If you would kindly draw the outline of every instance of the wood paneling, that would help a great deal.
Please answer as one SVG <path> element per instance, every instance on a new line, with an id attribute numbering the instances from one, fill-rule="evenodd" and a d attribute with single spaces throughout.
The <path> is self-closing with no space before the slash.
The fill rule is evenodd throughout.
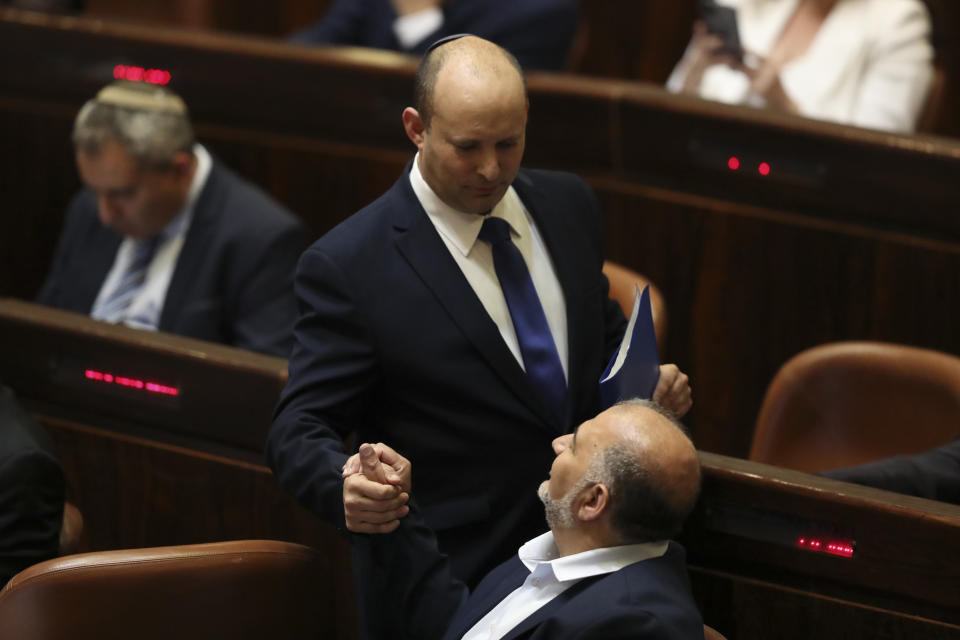
<path id="1" fill-rule="evenodd" d="M 960 507 L 895 494 L 723 456 L 701 453 L 704 490 L 681 539 L 687 547 L 694 593 L 706 622 L 731 638 L 741 639 L 830 637 L 860 639 L 960 638 L 960 561 Z M 797 547 L 798 537 L 815 535 L 823 540 L 852 539 L 855 553 L 847 558 Z"/>
<path id="2" fill-rule="evenodd" d="M 688 421 L 701 447 L 725 454 L 746 456 L 753 422 L 766 386 L 779 365 L 802 349 L 830 340 L 874 338 L 960 353 L 950 319 L 957 315 L 957 251 L 960 241 L 955 177 L 960 171 L 960 143 L 928 137 L 891 135 L 692 100 L 636 83 L 541 73 L 529 76 L 531 111 L 525 164 L 578 172 L 594 185 L 606 213 L 609 258 L 649 275 L 666 295 L 671 321 L 667 357 L 692 375 L 696 405 Z M 173 71 L 173 87 L 187 98 L 200 138 L 225 162 L 287 204 L 319 235 L 384 192 L 413 154 L 398 117 L 409 99 L 414 60 L 403 56 L 352 49 L 295 48 L 258 39 L 119 25 L 1 10 L 0 19 L 0 128 L 19 155 L 7 155 L 3 175 L 15 177 L 4 195 L 10 211 L 27 212 L 10 223 L 14 232 L 0 236 L 0 253 L 9 268 L 0 275 L 0 294 L 32 296 L 42 281 L 64 209 L 77 184 L 66 138 L 75 109 L 110 78 L 114 63 L 160 64 Z M 771 176 L 760 178 L 749 165 L 763 158 L 772 163 Z M 724 167 L 732 152 L 742 157 L 747 168 L 735 174 Z M 37 67 L 19 64 L 16 52 L 37 49 Z"/>

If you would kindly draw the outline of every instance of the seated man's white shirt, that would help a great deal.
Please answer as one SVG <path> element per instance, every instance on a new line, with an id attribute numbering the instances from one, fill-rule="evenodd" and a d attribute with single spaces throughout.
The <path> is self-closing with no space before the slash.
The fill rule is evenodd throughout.
<path id="1" fill-rule="evenodd" d="M 552 531 L 548 532 L 521 545 L 517 555 L 530 572 L 523 584 L 506 597 L 480 620 L 463 636 L 463 640 L 498 640 L 532 614 L 584 578 L 612 573 L 637 562 L 662 556 L 668 548 L 668 541 L 661 541 L 595 549 L 559 558 Z"/>
<path id="2" fill-rule="evenodd" d="M 418 166 L 419 155 L 416 156 L 410 174 L 410 182 L 417 197 L 448 250 L 498 329 L 504 341 L 520 365 L 525 369 L 513 322 L 495 270 L 491 246 L 478 238 L 485 216 L 457 211 L 442 201 L 423 178 Z M 568 369 L 568 344 L 565 300 L 550 257 L 537 227 L 512 186 L 488 214 L 508 221 L 511 229 L 511 239 L 520 251 L 529 271 L 542 306 L 566 377 Z"/>
<path id="3" fill-rule="evenodd" d="M 402 16 L 398 16 L 393 25 L 393 29 L 398 41 L 403 49 L 411 49 L 429 35 L 441 27 L 444 19 L 442 10 L 438 7 L 432 7 Z"/>
<path id="4" fill-rule="evenodd" d="M 157 330 L 167 291 L 192 218 L 195 204 L 209 176 L 212 166 L 212 158 L 203 146 L 195 143 L 193 150 L 197 164 L 184 206 L 158 235 L 158 246 L 147 271 L 143 287 L 122 316 L 103 317 L 96 311 L 116 290 L 133 260 L 138 240 L 130 237 L 124 238 L 119 247 L 112 267 L 104 281 L 92 308 L 91 317 L 113 323 L 121 323 L 135 328 Z"/>

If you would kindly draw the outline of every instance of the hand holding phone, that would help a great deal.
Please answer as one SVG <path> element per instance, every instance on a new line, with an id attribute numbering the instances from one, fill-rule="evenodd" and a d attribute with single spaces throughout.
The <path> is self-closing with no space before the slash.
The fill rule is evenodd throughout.
<path id="1" fill-rule="evenodd" d="M 700 12 L 708 32 L 721 38 L 723 42 L 722 52 L 731 55 L 738 61 L 742 61 L 742 46 L 740 40 L 735 9 L 717 4 L 714 0 L 700 0 Z"/>

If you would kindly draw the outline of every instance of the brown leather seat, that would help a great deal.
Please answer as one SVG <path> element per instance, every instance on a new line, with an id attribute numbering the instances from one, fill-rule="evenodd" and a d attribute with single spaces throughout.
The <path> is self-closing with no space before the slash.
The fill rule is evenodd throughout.
<path id="1" fill-rule="evenodd" d="M 705 624 L 704 627 L 704 640 L 727 640 L 726 637 L 719 632 L 715 629 Z"/>
<path id="2" fill-rule="evenodd" d="M 605 261 L 603 265 L 603 271 L 610 283 L 609 297 L 618 302 L 625 315 L 629 318 L 633 308 L 635 284 L 639 284 L 641 289 L 648 285 L 650 289 L 650 295 L 651 307 L 658 349 L 662 361 L 665 351 L 667 335 L 667 311 L 665 301 L 660 291 L 653 282 L 641 274 L 611 261 Z"/>
<path id="3" fill-rule="evenodd" d="M 800 353 L 781 367 L 767 390 L 755 428 L 749 459 L 804 471 L 821 471 L 854 465 L 894 455 L 918 453 L 948 442 L 960 432 L 960 358 L 940 352 L 900 345 L 870 342 L 840 342 L 816 347 Z"/>
<path id="4" fill-rule="evenodd" d="M 79 552 L 84 546 L 84 522 L 82 514 L 76 506 L 67 501 L 64 506 L 63 520 L 60 533 L 59 542 L 59 555 L 61 556 L 74 554 Z"/>
<path id="5" fill-rule="evenodd" d="M 332 594 L 328 592 L 329 577 L 322 556 L 309 548 L 287 542 L 259 540 L 238 541 L 79 554 L 36 564 L 15 576 L 0 593 L 0 640 L 77 640 L 111 638 L 206 640 L 213 638 L 315 638 L 333 635 Z"/>

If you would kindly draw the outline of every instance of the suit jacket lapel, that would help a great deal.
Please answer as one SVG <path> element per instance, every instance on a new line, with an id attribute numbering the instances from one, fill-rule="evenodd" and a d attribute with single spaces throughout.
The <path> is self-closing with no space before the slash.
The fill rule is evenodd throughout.
<path id="1" fill-rule="evenodd" d="M 158 326 L 159 330 L 169 330 L 174 322 L 174 314 L 181 312 L 187 306 L 185 299 L 191 288 L 195 275 L 204 271 L 204 265 L 210 259 L 208 239 L 216 217 L 214 213 L 222 204 L 224 175 L 215 160 L 206 182 L 195 204 L 190 224 L 174 269 L 164 302 Z"/>
<path id="2" fill-rule="evenodd" d="M 70 294 L 83 301 L 79 306 L 84 307 L 81 312 L 89 314 L 92 310 L 97 297 L 116 259 L 117 252 L 123 238 L 111 229 L 104 227 L 96 220 L 97 229 L 88 246 L 83 248 L 89 262 L 84 269 L 77 270 L 76 274 L 77 280 L 75 293 Z"/>
<path id="3" fill-rule="evenodd" d="M 581 580 L 557 596 L 525 619 L 507 633 L 502 640 L 511 640 L 524 634 L 552 616 L 578 594 L 603 576 L 593 576 Z"/>
<path id="4" fill-rule="evenodd" d="M 510 570 L 505 573 L 504 577 L 489 590 L 483 588 L 483 582 L 476 592 L 472 594 L 457 614 L 446 634 L 445 639 L 459 639 L 505 598 L 522 585 L 529 573 L 518 557 L 513 557 L 510 562 Z M 504 636 L 502 640 L 510 640 L 525 633 L 553 615 L 586 588 L 604 576 L 599 575 L 582 579 L 526 618 Z"/>
<path id="5" fill-rule="evenodd" d="M 493 571 L 504 571 L 504 577 L 487 589 L 487 578 L 482 582 L 459 610 L 444 637 L 446 639 L 459 639 L 483 617 L 512 592 L 522 585 L 529 573 L 518 557 L 514 556 L 506 567 L 502 566 Z"/>
<path id="6" fill-rule="evenodd" d="M 497 328 L 451 255 L 417 199 L 408 179 L 409 165 L 389 193 L 393 210 L 397 212 L 395 227 L 397 232 L 395 243 L 401 253 L 422 280 L 431 290 L 454 322 L 477 349 L 480 354 L 522 401 L 536 413 L 544 423 L 551 425 L 558 433 L 562 429 L 557 417 L 543 405 L 520 366 L 504 342 Z"/>

